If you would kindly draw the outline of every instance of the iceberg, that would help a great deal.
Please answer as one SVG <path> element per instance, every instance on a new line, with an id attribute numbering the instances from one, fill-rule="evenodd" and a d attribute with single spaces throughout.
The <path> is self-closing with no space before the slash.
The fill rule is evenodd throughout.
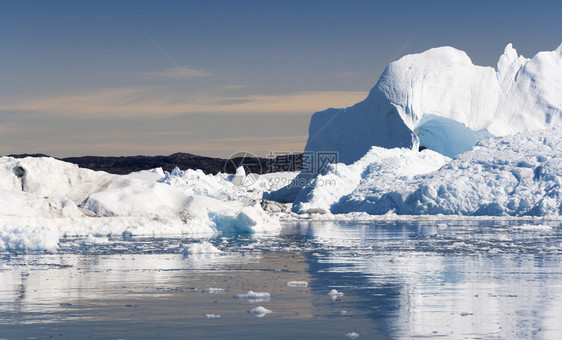
<path id="1" fill-rule="evenodd" d="M 261 196 L 260 188 L 276 188 L 267 181 L 271 178 L 266 176 L 249 191 L 231 184 L 228 174 L 205 175 L 200 171 L 189 170 L 185 172 L 178 170 L 168 173 L 158 169 L 133 173 L 129 175 L 114 175 L 103 172 L 80 168 L 73 164 L 46 157 L 17 159 L 9 157 L 0 157 L 0 250 L 56 250 L 59 237 L 70 236 L 101 236 L 114 234 L 139 235 L 205 235 L 223 233 L 270 233 L 280 230 L 279 220 L 266 214 L 255 197 Z M 289 178 L 295 175 L 283 174 Z"/>
<path id="2" fill-rule="evenodd" d="M 312 117 L 309 128 L 309 136 L 305 149 L 311 152 L 330 151 L 339 153 L 339 161 L 350 164 L 360 159 L 374 146 L 389 148 L 415 148 L 422 146 L 452 157 L 469 150 L 480 140 L 494 136 L 504 136 L 516 133 L 538 130 L 562 125 L 562 45 L 552 52 L 541 52 L 530 59 L 519 56 L 509 43 L 495 68 L 474 65 L 466 53 L 451 47 L 439 47 L 417 54 L 407 55 L 387 66 L 377 83 L 364 101 L 344 109 L 330 109 L 315 113 Z"/>
<path id="3" fill-rule="evenodd" d="M 262 198 L 292 204 L 292 212 L 315 218 L 313 214 L 323 214 L 327 219 L 332 214 L 365 213 L 371 215 L 395 214 L 412 215 L 561 216 L 560 188 L 560 129 L 562 125 L 562 45 L 552 52 L 540 52 L 530 59 L 519 56 L 512 45 L 508 43 L 495 68 L 475 66 L 465 52 L 449 47 L 434 48 L 422 53 L 409 55 L 389 64 L 365 100 L 347 108 L 323 110 L 312 115 L 305 151 L 313 155 L 322 152 L 337 153 L 339 163 L 311 167 L 319 170 L 299 173 L 290 184 L 278 190 L 264 193 Z"/>

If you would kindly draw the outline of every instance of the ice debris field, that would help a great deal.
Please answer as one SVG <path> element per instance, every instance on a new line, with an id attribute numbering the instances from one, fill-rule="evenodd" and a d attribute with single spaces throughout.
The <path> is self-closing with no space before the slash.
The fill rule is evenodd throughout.
<path id="1" fill-rule="evenodd" d="M 373 216 L 427 215 L 561 218 L 562 212 L 561 184 L 562 175 L 562 45 L 552 52 L 541 52 L 529 59 L 518 55 L 509 43 L 496 68 L 475 66 L 464 52 L 448 47 L 435 48 L 419 54 L 408 55 L 389 65 L 364 101 L 346 109 L 331 109 L 313 114 L 309 129 L 309 137 L 305 150 L 338 152 L 339 162 L 322 168 L 318 173 L 274 173 L 259 176 L 248 185 L 239 185 L 246 174 L 242 168 L 235 174 L 206 175 L 201 171 L 176 169 L 168 173 L 159 168 L 120 176 L 86 169 L 51 158 L 0 158 L 0 250 L 39 250 L 56 251 L 59 238 L 67 236 L 91 236 L 84 242 L 104 242 L 103 236 L 115 234 L 130 235 L 213 235 L 224 233 L 277 233 L 283 220 L 300 219 L 367 219 Z M 185 249 L 186 253 L 212 253 L 212 249 Z"/>

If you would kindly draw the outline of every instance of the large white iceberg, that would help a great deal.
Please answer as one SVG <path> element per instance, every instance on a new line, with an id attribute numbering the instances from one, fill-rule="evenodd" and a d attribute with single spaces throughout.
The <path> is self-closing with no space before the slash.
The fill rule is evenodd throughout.
<path id="1" fill-rule="evenodd" d="M 562 45 L 552 52 L 541 52 L 529 59 L 517 55 L 510 43 L 500 58 L 496 69 L 473 65 L 466 53 L 451 47 L 434 48 L 419 54 L 408 55 L 388 65 L 375 86 L 364 101 L 344 109 L 331 109 L 315 113 L 311 120 L 306 151 L 337 151 L 341 162 L 349 165 L 364 156 L 373 145 L 387 148 L 424 146 L 450 157 L 471 149 L 479 140 L 492 136 L 500 136 L 562 125 Z"/>
<path id="2" fill-rule="evenodd" d="M 560 216 L 559 192 L 561 167 L 559 160 L 562 141 L 559 136 L 562 125 L 562 45 L 552 52 L 541 52 L 530 59 L 519 56 L 509 43 L 495 68 L 474 66 L 467 54 L 451 47 L 434 48 L 419 54 L 408 55 L 388 65 L 375 86 L 364 101 L 344 109 L 330 109 L 315 113 L 311 120 L 305 151 L 315 156 L 322 152 L 337 153 L 340 163 L 329 166 L 314 164 L 318 170 L 300 173 L 289 186 L 265 194 L 264 198 L 293 204 L 293 211 L 299 213 L 338 213 L 361 212 L 371 214 L 435 214 L 535 216 Z M 491 139 L 496 136 L 506 137 L 502 139 Z"/>

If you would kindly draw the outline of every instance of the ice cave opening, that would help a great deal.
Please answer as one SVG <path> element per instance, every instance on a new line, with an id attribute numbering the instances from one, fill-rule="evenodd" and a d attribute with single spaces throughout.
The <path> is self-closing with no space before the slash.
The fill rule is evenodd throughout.
<path id="1" fill-rule="evenodd" d="M 437 152 L 448 157 L 452 158 L 461 153 L 472 149 L 480 140 L 494 136 L 486 130 L 475 131 L 467 127 L 462 123 L 455 120 L 432 114 L 426 114 L 416 126 L 414 132 L 418 138 L 420 151 L 426 148 Z"/>

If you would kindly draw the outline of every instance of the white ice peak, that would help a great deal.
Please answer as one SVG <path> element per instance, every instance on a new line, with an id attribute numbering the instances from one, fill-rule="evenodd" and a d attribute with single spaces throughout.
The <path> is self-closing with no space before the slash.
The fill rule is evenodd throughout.
<path id="1" fill-rule="evenodd" d="M 349 164 L 361 158 L 372 146 L 391 147 L 413 147 L 412 138 L 419 138 L 420 144 L 451 157 L 472 147 L 478 140 L 492 136 L 501 136 L 562 125 L 562 45 L 552 52 L 540 52 L 530 59 L 518 55 L 512 44 L 508 44 L 499 59 L 497 69 L 474 65 L 466 53 L 452 47 L 437 47 L 418 54 L 407 55 L 388 65 L 366 100 L 344 110 L 332 109 L 314 113 L 310 126 L 306 151 L 337 151 L 342 162 Z"/>

